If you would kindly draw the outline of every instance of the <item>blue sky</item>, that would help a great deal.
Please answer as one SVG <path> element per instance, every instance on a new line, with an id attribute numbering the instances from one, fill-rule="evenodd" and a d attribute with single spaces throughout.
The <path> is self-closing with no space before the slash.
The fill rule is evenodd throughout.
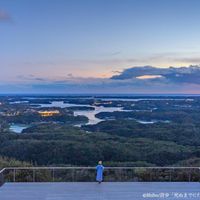
<path id="1" fill-rule="evenodd" d="M 115 92 L 136 93 L 159 93 L 163 91 L 167 93 L 173 93 L 181 91 L 181 93 L 200 93 L 198 82 L 179 84 L 175 83 L 171 80 L 157 82 L 155 87 L 151 80 L 149 83 L 149 92 L 146 88 L 141 86 L 141 80 L 129 80 L 126 84 L 122 81 L 110 79 L 113 76 L 123 72 L 124 69 L 140 66 L 151 65 L 160 68 L 166 68 L 170 66 L 179 67 L 200 64 L 200 28 L 199 24 L 200 14 L 199 10 L 200 4 L 200 0 L 0 0 L 0 92 L 42 92 L 41 90 L 48 91 L 48 93 L 99 92 L 109 92 L 113 91 L 113 86 Z M 146 85 L 149 80 L 145 80 Z"/>

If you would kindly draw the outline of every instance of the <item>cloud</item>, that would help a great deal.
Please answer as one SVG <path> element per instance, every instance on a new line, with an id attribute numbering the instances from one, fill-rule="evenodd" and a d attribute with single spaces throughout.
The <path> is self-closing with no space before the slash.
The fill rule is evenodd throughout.
<path id="1" fill-rule="evenodd" d="M 175 83 L 185 83 L 200 84 L 200 66 L 198 65 L 192 65 L 188 67 L 183 67 L 175 68 L 177 67 L 161 68 L 149 66 L 146 66 L 134 67 L 123 70 L 120 74 L 112 76 L 111 79 L 116 80 L 124 80 L 133 79 L 138 77 L 147 76 L 155 76 L 155 79 L 160 79 L 158 80 L 162 81 L 164 77 L 168 82 Z"/>
<path id="2" fill-rule="evenodd" d="M 195 94 L 200 93 L 200 85 L 194 84 L 196 85 L 183 83 L 179 84 L 175 84 L 166 80 L 158 81 L 160 80 L 136 80 L 138 79 L 120 80 L 105 79 L 101 80 L 90 80 L 90 82 L 84 80 L 84 82 L 80 83 L 61 81 L 41 82 L 27 83 L 12 85 L 11 84 L 7 85 L 0 85 L 0 89 L 1 93 L 26 93 L 51 94 L 190 94 Z"/>
<path id="3" fill-rule="evenodd" d="M 200 57 L 196 56 L 198 57 L 191 57 L 179 58 L 173 59 L 176 61 L 188 63 L 200 63 Z"/>
<path id="4" fill-rule="evenodd" d="M 27 75 L 26 76 L 24 75 L 19 75 L 18 74 L 17 79 L 23 82 L 24 81 L 47 81 L 47 79 L 40 77 L 36 77 L 35 75 L 31 74 Z"/>
<path id="5" fill-rule="evenodd" d="M 114 56 L 122 54 L 121 53 L 121 51 L 115 51 L 117 52 L 113 52 L 108 56 Z"/>
<path id="6" fill-rule="evenodd" d="M 11 22 L 12 20 L 11 15 L 10 17 L 10 13 L 9 15 L 6 11 L 3 10 L 0 10 L 0 22 Z"/>
<path id="7" fill-rule="evenodd" d="M 98 93 L 105 94 L 117 94 L 121 93 L 126 94 L 190 94 L 200 94 L 200 66 L 196 65 L 194 66 L 183 67 L 175 68 L 177 67 L 159 68 L 150 66 L 132 67 L 124 70 L 116 75 L 109 78 L 99 78 L 87 77 L 89 78 L 78 77 L 72 74 L 67 75 L 62 77 L 40 77 L 32 74 L 25 76 L 22 75 L 17 77 L 22 81 L 15 84 L 13 88 L 11 84 L 0 84 L 0 90 L 2 94 L 4 90 L 8 93 L 16 92 L 21 93 L 48 93 L 79 94 L 77 93 L 92 94 Z M 149 78 L 137 78 L 139 77 L 151 77 Z"/>

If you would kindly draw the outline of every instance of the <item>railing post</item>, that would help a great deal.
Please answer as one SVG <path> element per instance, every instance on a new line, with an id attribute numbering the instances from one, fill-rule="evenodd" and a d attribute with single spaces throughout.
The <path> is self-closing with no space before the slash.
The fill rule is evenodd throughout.
<path id="1" fill-rule="evenodd" d="M 4 172 L 0 173 L 0 185 L 1 187 L 4 183 Z"/>
<path id="2" fill-rule="evenodd" d="M 75 171 L 76 170 L 72 169 L 72 181 L 75 182 Z"/>
<path id="3" fill-rule="evenodd" d="M 35 169 L 33 169 L 33 182 L 35 182 Z"/>
<path id="4" fill-rule="evenodd" d="M 16 169 L 13 169 L 13 182 L 16 182 Z"/>
<path id="5" fill-rule="evenodd" d="M 191 181 L 191 169 L 189 169 L 189 176 L 188 177 L 190 183 Z"/>
<path id="6" fill-rule="evenodd" d="M 170 170 L 170 182 L 172 182 L 172 174 L 174 174 L 174 168 L 173 168 L 171 169 Z"/>
<path id="7" fill-rule="evenodd" d="M 53 167 L 52 172 L 52 177 L 54 183 L 55 180 L 55 171 Z"/>
<path id="8" fill-rule="evenodd" d="M 152 180 L 152 169 L 149 169 L 149 182 L 153 181 Z"/>
<path id="9" fill-rule="evenodd" d="M 132 169 L 131 172 L 131 177 L 132 175 L 131 180 L 135 181 L 134 180 L 134 169 Z"/>
<path id="10" fill-rule="evenodd" d="M 199 175 L 200 173 L 200 167 L 199 169 Z M 200 180 L 199 181 L 200 183 Z"/>

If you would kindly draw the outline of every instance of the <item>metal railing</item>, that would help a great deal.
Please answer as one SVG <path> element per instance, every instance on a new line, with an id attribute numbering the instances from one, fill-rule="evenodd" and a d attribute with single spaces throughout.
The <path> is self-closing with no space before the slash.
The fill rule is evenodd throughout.
<path id="1" fill-rule="evenodd" d="M 5 168 L 0 171 L 0 186 L 7 182 L 91 182 L 95 181 L 96 171 L 96 167 L 16 167 L 12 168 L 8 167 L 10 168 Z M 200 181 L 200 167 L 105 167 L 104 174 L 104 181 L 109 182 L 120 181 L 118 182 L 139 181 L 174 181 L 172 182 L 179 181 L 185 181 L 189 182 L 191 181 L 195 182 Z"/>
<path id="2" fill-rule="evenodd" d="M 0 185 L 1 187 L 4 183 L 4 172 L 6 169 L 5 168 L 1 170 L 0 173 Z"/>

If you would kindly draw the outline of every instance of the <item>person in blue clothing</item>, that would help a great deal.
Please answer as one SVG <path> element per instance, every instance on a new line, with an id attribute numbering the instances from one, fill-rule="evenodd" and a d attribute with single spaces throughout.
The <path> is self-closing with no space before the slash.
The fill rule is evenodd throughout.
<path id="1" fill-rule="evenodd" d="M 104 166 L 102 165 L 102 161 L 99 161 L 97 166 L 96 167 L 97 174 L 96 175 L 96 181 L 100 184 L 103 180 L 103 176 Z"/>

